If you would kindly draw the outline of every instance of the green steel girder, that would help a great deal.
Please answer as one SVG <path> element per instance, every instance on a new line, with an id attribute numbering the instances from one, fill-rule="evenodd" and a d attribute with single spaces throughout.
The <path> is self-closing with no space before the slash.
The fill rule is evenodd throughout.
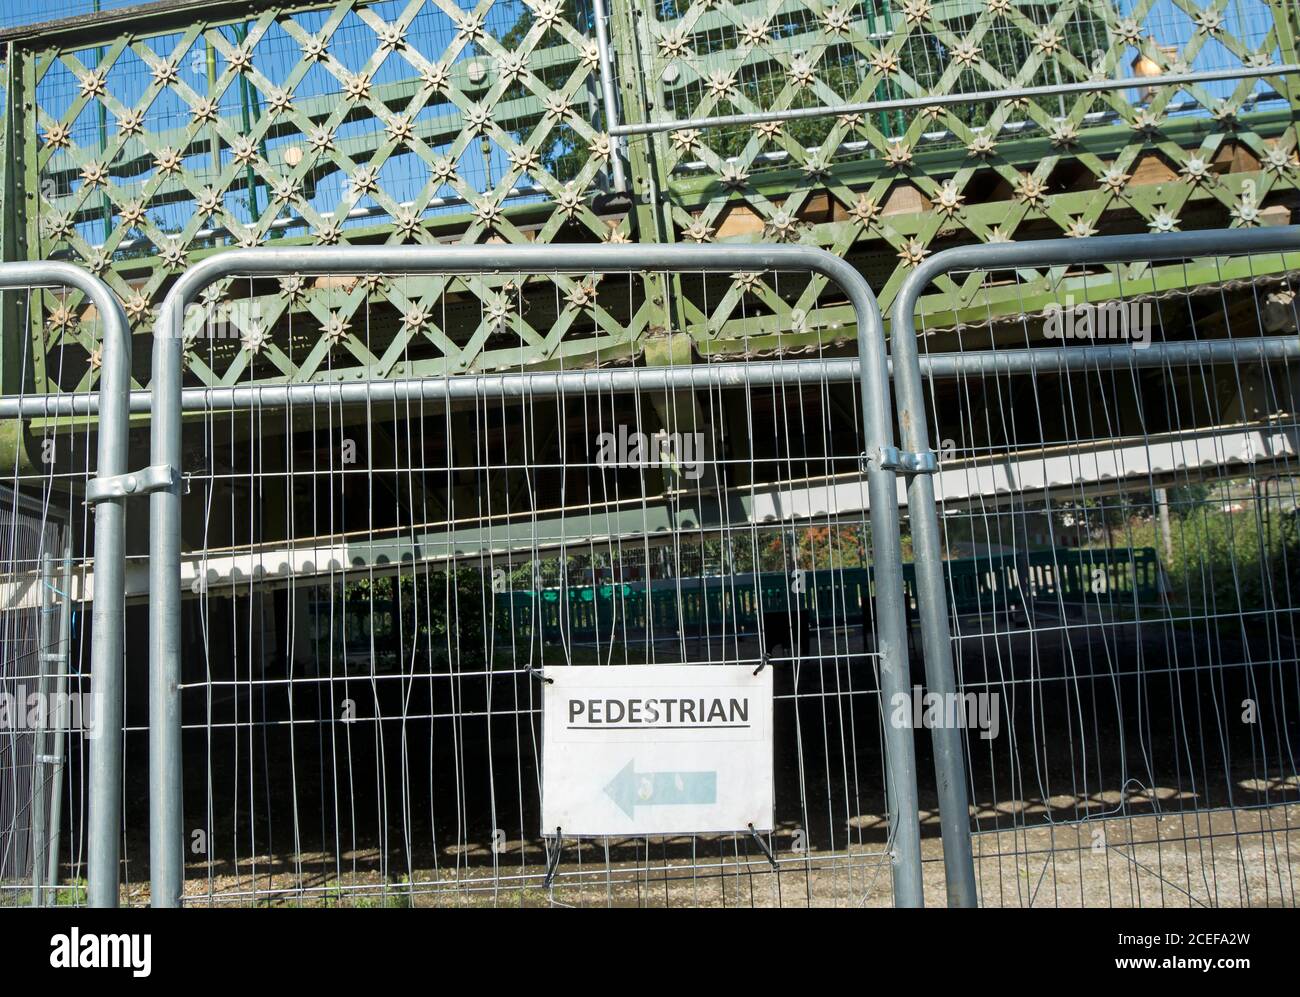
<path id="1" fill-rule="evenodd" d="M 1281 98 L 1255 106 L 1256 82 L 1154 90 L 1137 101 L 1125 90 L 1040 100 L 703 130 L 688 128 L 613 143 L 604 132 L 595 45 L 586 21 L 560 2 L 529 0 L 514 25 L 487 0 L 293 3 L 177 0 L 147 12 L 118 11 L 90 21 L 0 33 L 7 42 L 3 185 L 6 258 L 64 257 L 105 275 L 140 333 L 180 267 L 233 244 L 337 242 L 799 240 L 851 258 L 868 272 L 885 309 L 912 265 L 940 246 L 973 241 L 1261 222 L 1260 209 L 1289 212 L 1300 200 L 1296 121 L 1300 92 L 1293 77 L 1264 78 Z M 1245 32 L 1227 33 L 1230 0 L 1135 0 L 1124 17 L 1106 0 L 679 0 L 675 7 L 612 0 L 610 26 L 622 122 L 680 122 L 687 118 L 1074 80 L 1125 73 L 1137 54 L 1163 70 L 1297 60 L 1294 4 L 1286 0 L 1245 0 Z M 637 356 L 669 334 L 685 333 L 699 356 L 852 346 L 852 315 L 825 281 L 738 274 L 721 286 L 674 275 L 637 274 L 615 294 L 575 275 L 540 278 L 511 289 L 503 276 L 258 289 L 255 309 L 229 281 L 208 302 L 228 309 L 237 340 L 191 343 L 187 366 L 192 384 L 325 380 L 600 362 Z M 32 319 L 29 371 L 4 370 L 5 384 L 24 376 L 35 389 L 88 390 L 97 382 L 96 331 L 78 300 L 43 291 Z M 999 290 L 943 286 L 923 302 L 926 315 L 1004 312 L 1013 305 Z M 1061 274 L 1024 274 L 1024 291 L 1045 295 Z M 610 156 L 624 157 L 629 190 L 611 191 Z M 1208 111 L 1197 116 L 1170 111 L 1190 94 Z M 1134 293 L 1137 284 L 1118 276 L 1113 293 Z"/>

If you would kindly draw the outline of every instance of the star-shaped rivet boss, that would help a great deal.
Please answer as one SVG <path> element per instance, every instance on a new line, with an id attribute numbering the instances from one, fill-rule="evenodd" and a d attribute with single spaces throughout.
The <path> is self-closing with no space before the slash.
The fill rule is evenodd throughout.
<path id="1" fill-rule="evenodd" d="M 547 115 L 556 120 L 565 118 L 573 108 L 573 99 L 562 93 L 551 93 L 542 99 Z"/>
<path id="2" fill-rule="evenodd" d="M 836 36 L 850 33 L 852 22 L 852 14 L 837 5 L 832 5 L 824 10 L 821 18 L 824 30 L 829 35 Z"/>
<path id="3" fill-rule="evenodd" d="M 407 306 L 403 313 L 402 322 L 403 327 L 409 332 L 414 332 L 424 328 L 428 324 L 432 314 L 432 308 L 417 302 L 413 302 Z"/>
<path id="4" fill-rule="evenodd" d="M 1195 187 L 1200 185 L 1209 183 L 1213 178 L 1210 165 L 1205 159 L 1199 156 L 1190 156 L 1179 170 L 1186 178 L 1189 184 Z"/>
<path id="5" fill-rule="evenodd" d="M 161 249 L 160 255 L 163 262 L 168 269 L 178 269 L 184 265 L 186 257 L 185 245 L 178 239 L 172 236 Z"/>
<path id="6" fill-rule="evenodd" d="M 243 330 L 241 337 L 241 346 L 243 350 L 256 356 L 267 345 L 267 332 L 260 323 L 252 323 Z"/>
<path id="7" fill-rule="evenodd" d="M 333 131 L 323 126 L 319 126 L 312 129 L 308 136 L 308 144 L 314 149 L 321 152 L 335 149 L 335 144 Z"/>
<path id="8" fill-rule="evenodd" d="M 332 218 L 323 222 L 315 231 L 315 237 L 317 242 L 321 244 L 333 244 L 338 242 L 341 238 L 341 226 L 337 220 Z"/>
<path id="9" fill-rule="evenodd" d="M 240 137 L 231 146 L 232 156 L 236 162 L 245 165 L 253 163 L 258 157 L 258 149 L 256 143 L 249 139 Z"/>
<path id="10" fill-rule="evenodd" d="M 1292 164 L 1290 151 L 1279 144 L 1275 143 L 1266 148 L 1263 158 L 1262 164 L 1267 171 L 1274 172 L 1280 175 L 1291 168 Z"/>
<path id="11" fill-rule="evenodd" d="M 45 144 L 50 148 L 65 148 L 70 146 L 70 127 L 62 122 L 55 122 L 47 127 L 44 134 Z"/>
<path id="12" fill-rule="evenodd" d="M 995 152 L 996 142 L 989 134 L 982 133 L 976 135 L 966 147 L 969 155 L 976 158 L 982 158 L 990 156 Z"/>
<path id="13" fill-rule="evenodd" d="M 1096 235 L 1098 231 L 1094 226 L 1083 217 L 1072 219 L 1069 225 L 1064 231 L 1066 236 L 1070 238 L 1088 238 Z"/>
<path id="14" fill-rule="evenodd" d="M 271 187 L 272 196 L 276 201 L 287 202 L 293 200 L 297 192 L 297 184 L 291 179 L 282 179 L 275 182 Z"/>
<path id="15" fill-rule="evenodd" d="M 155 160 L 155 167 L 161 174 L 166 175 L 180 172 L 183 166 L 183 155 L 175 149 L 168 147 L 161 150 Z"/>
<path id="16" fill-rule="evenodd" d="M 736 191 L 742 190 L 748 185 L 749 177 L 749 170 L 740 164 L 728 161 L 723 167 L 719 175 L 719 179 L 724 188 Z"/>
<path id="17" fill-rule="evenodd" d="M 451 157 L 443 156 L 435 159 L 430 168 L 431 175 L 440 185 L 453 182 L 457 179 L 456 168 L 456 163 Z"/>
<path id="18" fill-rule="evenodd" d="M 514 53 L 510 53 L 501 57 L 498 61 L 498 71 L 502 79 L 508 82 L 513 82 L 523 77 L 527 71 L 527 63 L 524 57 Z"/>
<path id="19" fill-rule="evenodd" d="M 968 41 L 963 41 L 953 47 L 950 54 L 956 63 L 963 66 L 970 66 L 979 60 L 982 50 L 978 45 Z"/>
<path id="20" fill-rule="evenodd" d="M 468 41 L 477 39 L 483 34 L 484 24 L 483 16 L 475 12 L 467 12 L 456 18 L 456 33 L 458 40 Z"/>
<path id="21" fill-rule="evenodd" d="M 250 48 L 246 45 L 241 45 L 233 48 L 228 58 L 228 65 L 238 73 L 247 73 L 253 66 L 253 57 Z"/>
<path id="22" fill-rule="evenodd" d="M 678 58 L 685 52 L 688 46 L 688 39 L 684 29 L 678 28 L 664 30 L 659 39 L 658 46 L 663 57 L 669 59 Z"/>
<path id="23" fill-rule="evenodd" d="M 1193 18 L 1198 33 L 1209 35 L 1215 35 L 1224 29 L 1224 19 L 1222 14 L 1218 9 L 1209 8 L 1198 12 Z"/>
<path id="24" fill-rule="evenodd" d="M 766 222 L 765 227 L 768 235 L 780 241 L 787 241 L 798 236 L 799 225 L 798 218 L 784 208 L 775 212 Z"/>
<path id="25" fill-rule="evenodd" d="M 670 133 L 670 142 L 674 149 L 680 152 L 687 152 L 698 146 L 701 135 L 700 131 L 696 129 L 679 129 Z"/>
<path id="26" fill-rule="evenodd" d="M 523 173 L 532 173 L 537 171 L 541 164 L 541 156 L 534 150 L 523 147 L 518 147 L 510 150 L 508 157 L 512 167 Z"/>
<path id="27" fill-rule="evenodd" d="M 683 235 L 689 240 L 698 243 L 702 243 L 710 241 L 714 232 L 714 228 L 700 219 L 695 219 L 683 231 Z"/>
<path id="28" fill-rule="evenodd" d="M 1045 199 L 1047 188 L 1046 183 L 1030 174 L 1022 174 L 1016 186 L 1015 190 L 1018 197 L 1022 202 L 1032 207 L 1039 206 Z"/>
<path id="29" fill-rule="evenodd" d="M 958 188 L 954 180 L 950 179 L 943 182 L 936 194 L 935 206 L 942 213 L 952 216 L 959 210 L 965 197 Z"/>
<path id="30" fill-rule="evenodd" d="M 533 12 L 534 21 L 549 29 L 562 18 L 562 6 L 554 0 L 527 0 Z"/>
<path id="31" fill-rule="evenodd" d="M 489 227 L 495 226 L 502 219 L 502 209 L 500 204 L 493 200 L 485 198 L 477 202 L 472 209 L 474 216 L 483 224 Z"/>
<path id="32" fill-rule="evenodd" d="M 57 212 L 45 217 L 44 224 L 48 237 L 55 240 L 71 236 L 75 227 L 71 217 L 67 214 Z"/>
<path id="33" fill-rule="evenodd" d="M 375 167 L 368 165 L 355 170 L 349 183 L 358 194 L 368 194 L 378 189 L 378 171 Z"/>
<path id="34" fill-rule="evenodd" d="M 1064 42 L 1062 35 L 1051 27 L 1044 27 L 1034 36 L 1033 45 L 1038 51 L 1045 55 L 1053 55 L 1060 51 Z"/>
<path id="35" fill-rule="evenodd" d="M 436 94 L 445 91 L 451 79 L 451 69 L 441 62 L 435 62 L 425 66 L 421 71 L 420 77 L 423 84 L 431 88 Z"/>
<path id="36" fill-rule="evenodd" d="M 735 84 L 735 75 L 724 70 L 718 69 L 712 71 L 704 81 L 705 88 L 714 97 L 723 97 L 733 92 Z"/>
<path id="37" fill-rule="evenodd" d="M 1177 222 L 1177 218 L 1167 211 L 1162 209 L 1156 212 L 1156 213 L 1147 224 L 1152 231 L 1158 233 L 1171 232 L 1176 230 Z"/>
<path id="38" fill-rule="evenodd" d="M 106 186 L 109 175 L 106 164 L 95 162 L 90 162 L 84 166 L 80 172 L 80 176 L 84 184 L 89 187 Z"/>
<path id="39" fill-rule="evenodd" d="M 145 221 L 145 204 L 143 200 L 137 200 L 128 203 L 121 208 L 120 217 L 122 225 L 128 228 L 137 227 Z"/>
<path id="40" fill-rule="evenodd" d="M 848 215 L 860 224 L 870 226 L 880 217 L 882 209 L 875 199 L 861 193 L 854 205 L 848 209 Z"/>
<path id="41" fill-rule="evenodd" d="M 321 37 L 310 35 L 304 41 L 302 47 L 304 58 L 310 62 L 320 61 L 327 56 L 328 41 Z"/>
<path id="42" fill-rule="evenodd" d="M 341 311 L 331 310 L 328 314 L 322 329 L 324 337 L 336 345 L 346 337 L 351 327 L 351 322 L 349 317 Z"/>
<path id="43" fill-rule="evenodd" d="M 1077 127 L 1073 122 L 1065 121 L 1053 127 L 1050 133 L 1050 138 L 1053 146 L 1060 148 L 1067 148 L 1076 145 L 1080 134 Z"/>
<path id="44" fill-rule="evenodd" d="M 351 101 L 360 101 L 369 98 L 371 87 L 371 79 L 369 75 L 363 72 L 354 74 L 346 74 L 342 81 L 344 95 Z"/>
<path id="45" fill-rule="evenodd" d="M 192 113 L 196 122 L 201 123 L 212 122 L 217 120 L 219 109 L 218 101 L 208 98 L 204 98 L 197 103 L 192 109 Z"/>
<path id="46" fill-rule="evenodd" d="M 830 175 L 831 165 L 823 153 L 817 152 L 812 155 L 802 164 L 801 169 L 810 180 L 824 180 Z"/>
<path id="47" fill-rule="evenodd" d="M 218 212 L 222 205 L 222 194 L 210 185 L 202 189 L 196 201 L 196 205 L 200 215 L 206 217 Z"/>
<path id="48" fill-rule="evenodd" d="M 104 96 L 106 92 L 106 75 L 104 71 L 97 70 L 88 72 L 79 77 L 79 92 L 82 97 L 89 98 L 96 98 Z"/>
<path id="49" fill-rule="evenodd" d="M 464 112 L 464 121 L 466 129 L 472 134 L 478 134 L 486 129 L 491 120 L 491 110 L 479 104 L 471 104 Z"/>
<path id="50" fill-rule="evenodd" d="M 273 88 L 267 96 L 267 107 L 272 115 L 281 115 L 288 112 L 292 109 L 292 95 L 286 90 L 279 88 Z"/>
<path id="51" fill-rule="evenodd" d="M 421 217 L 411 210 L 403 209 L 393 217 L 394 228 L 403 239 L 410 239 L 421 227 Z"/>
<path id="52" fill-rule="evenodd" d="M 932 10 L 932 6 L 929 0 L 904 0 L 902 11 L 906 23 L 913 25 L 919 24 L 929 18 Z"/>
<path id="53" fill-rule="evenodd" d="M 1114 193 L 1120 192 L 1132 177 L 1117 167 L 1111 166 L 1098 177 L 1100 184 Z"/>
<path id="54" fill-rule="evenodd" d="M 278 279 L 281 294 L 288 298 L 291 302 L 296 303 L 305 298 L 307 287 L 307 280 L 300 273 L 294 273 Z"/>
<path id="55" fill-rule="evenodd" d="M 177 63 L 170 59 L 161 59 L 153 64 L 150 71 L 156 85 L 164 86 L 178 82 L 179 77 Z"/>
<path id="56" fill-rule="evenodd" d="M 383 52 L 394 51 L 405 44 L 405 28 L 399 23 L 384 23 L 376 33 L 378 41 L 378 49 Z"/>
<path id="57" fill-rule="evenodd" d="M 582 204 L 582 195 L 573 187 L 572 183 L 567 183 L 555 199 L 556 210 L 567 217 L 572 217 L 580 208 Z"/>
<path id="58" fill-rule="evenodd" d="M 889 142 L 884 158 L 886 164 L 895 169 L 901 169 L 907 167 L 913 161 L 913 153 L 910 147 L 901 141 Z"/>
<path id="59" fill-rule="evenodd" d="M 762 45 L 768 41 L 770 30 L 770 22 L 767 18 L 746 19 L 740 30 L 740 37 L 743 44 L 751 46 Z"/>
<path id="60" fill-rule="evenodd" d="M 896 256 L 907 266 L 918 266 L 931 251 L 921 242 L 914 240 L 905 241 Z"/>
<path id="61" fill-rule="evenodd" d="M 139 322 L 149 311 L 150 305 L 149 300 L 142 294 L 137 292 L 131 294 L 124 303 L 124 309 L 128 317 L 134 322 Z"/>
<path id="62" fill-rule="evenodd" d="M 787 78 L 793 86 L 801 88 L 811 85 L 816 78 L 815 70 L 803 57 L 794 60 L 787 71 Z"/>

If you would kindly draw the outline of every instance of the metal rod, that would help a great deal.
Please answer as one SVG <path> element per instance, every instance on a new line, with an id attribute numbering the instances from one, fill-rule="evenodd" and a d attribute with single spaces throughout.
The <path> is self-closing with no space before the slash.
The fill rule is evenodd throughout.
<path id="1" fill-rule="evenodd" d="M 1084 239 L 1060 239 L 1008 244 L 992 243 L 948 249 L 922 262 L 903 283 L 893 306 L 891 345 L 903 449 L 922 454 L 930 450 L 924 395 L 922 365 L 918 357 L 914 315 L 921 294 L 938 275 L 956 270 L 987 270 L 1072 264 L 1226 256 L 1300 249 L 1300 227 L 1284 227 L 1115 236 Z M 919 474 L 907 486 L 927 687 L 942 698 L 956 691 L 938 519 L 932 476 Z M 932 728 L 949 905 L 966 907 L 977 905 L 961 730 L 940 726 Z M 1212 344 L 1168 344 L 1177 348 L 1136 350 L 1130 346 L 1101 348 L 1117 362 L 1123 355 L 1128 364 L 1152 354 L 1162 359 L 1173 354 L 1187 357 Z M 1214 351 L 1225 357 L 1234 352 L 1215 343 Z"/>
<path id="2" fill-rule="evenodd" d="M 54 604 L 54 574 L 52 554 L 47 550 L 41 553 L 39 582 L 40 588 L 37 649 L 36 656 L 38 701 L 42 704 L 42 719 L 35 732 L 33 762 L 31 769 L 31 799 L 30 814 L 32 865 L 32 884 L 31 907 L 43 906 L 43 885 L 46 868 L 46 849 L 48 845 L 46 804 L 47 732 L 50 716 L 49 677 L 46 664 L 54 659 L 53 649 L 56 639 L 55 629 L 57 608 Z"/>
<path id="3" fill-rule="evenodd" d="M 804 246 L 603 245 L 427 246 L 264 248 L 234 250 L 209 257 L 184 273 L 167 293 L 156 324 L 154 347 L 151 465 L 181 469 L 182 367 L 184 312 L 202 289 L 227 276 L 380 272 L 394 273 L 607 272 L 659 270 L 722 272 L 765 270 L 814 272 L 836 283 L 850 300 L 857 318 L 865 444 L 871 453 L 894 444 L 883 321 L 873 295 L 860 273 L 845 261 L 821 249 Z M 150 718 L 152 903 L 157 906 L 179 906 L 183 892 L 183 830 L 181 826 L 180 621 L 181 588 L 180 473 L 171 488 L 151 494 L 150 551 Z M 878 586 L 877 603 L 882 703 L 908 693 L 907 643 L 895 471 L 876 467 L 868 472 L 873 548 Z M 884 719 L 895 904 L 919 907 L 923 901 L 913 734 L 910 727 L 890 723 Z M 643 370 L 609 374 L 647 375 Z"/>
<path id="4" fill-rule="evenodd" d="M 51 777 L 51 797 L 48 863 L 46 879 L 46 903 L 49 907 L 57 903 L 58 891 L 62 809 L 62 793 L 66 734 L 64 724 L 56 725 L 51 755 L 54 759 Z M 65 530 L 60 590 L 63 594 L 58 623 L 59 638 L 55 702 L 62 703 L 66 701 L 71 645 L 72 602 L 72 530 L 69 524 Z"/>
<path id="5" fill-rule="evenodd" d="M 92 693 L 101 722 L 91 743 L 88 814 L 88 905 L 95 907 L 118 906 L 122 769 L 123 644 L 125 573 L 124 553 L 125 497 L 107 498 L 96 505 L 94 550 L 95 576 L 91 655 Z M 93 303 L 102 322 L 103 340 L 102 364 L 99 383 L 97 477 L 112 477 L 127 473 L 128 400 L 131 365 L 131 342 L 127 320 L 118 299 L 101 280 L 69 264 L 48 261 L 0 264 L 0 288 L 25 288 L 55 284 L 78 289 Z"/>
<path id="6" fill-rule="evenodd" d="M 1243 67 L 1164 75 L 1154 77 L 1094 80 L 1011 89 L 928 95 L 917 97 L 850 103 L 840 105 L 764 111 L 740 114 L 617 125 L 611 128 L 611 135 L 620 136 L 660 133 L 685 129 L 699 129 L 852 114 L 924 109 L 928 107 L 1108 91 L 1112 90 L 1184 85 L 1208 82 L 1289 75 L 1300 72 L 1300 64 L 1280 64 L 1266 67 Z"/>
<path id="7" fill-rule="evenodd" d="M 422 400 L 553 397 L 564 392 L 599 391 L 617 393 L 644 390 L 679 390 L 857 381 L 861 368 L 856 357 L 812 360 L 734 362 L 663 368 L 598 368 L 557 372 L 518 372 L 404 378 L 336 383 L 318 382 L 190 388 L 182 390 L 182 411 L 205 412 L 216 409 Z M 918 360 L 923 376 L 930 380 L 979 375 L 1157 367 L 1181 364 L 1224 364 L 1285 361 L 1300 358 L 1300 339 L 1292 335 L 1245 340 L 1206 340 L 1155 344 L 1139 351 L 1130 346 L 1017 348 L 977 352 L 921 355 Z M 100 408 L 97 394 L 65 394 L 0 397 L 0 418 L 34 418 L 94 415 Z M 129 393 L 129 412 L 139 415 L 151 411 L 151 392 L 139 389 Z"/>
<path id="8" fill-rule="evenodd" d="M 606 127 L 610 135 L 612 145 L 610 151 L 613 184 L 615 192 L 624 192 L 627 188 L 622 157 L 622 144 L 619 140 L 618 124 L 619 120 L 617 94 L 613 78 L 613 66 L 608 37 L 606 5 L 604 0 L 593 0 L 593 16 L 599 62 L 601 90 Z"/>

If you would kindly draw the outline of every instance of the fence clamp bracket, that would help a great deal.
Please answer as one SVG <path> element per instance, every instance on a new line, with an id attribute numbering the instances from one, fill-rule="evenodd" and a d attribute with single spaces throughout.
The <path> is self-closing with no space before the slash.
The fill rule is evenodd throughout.
<path id="1" fill-rule="evenodd" d="M 879 447 L 874 454 L 869 453 L 864 455 L 864 462 L 867 467 L 882 470 L 891 470 L 906 474 L 934 474 L 939 470 L 937 454 L 931 450 L 921 453 L 903 451 L 893 446 Z"/>
<path id="2" fill-rule="evenodd" d="M 169 489 L 176 483 L 176 477 L 170 464 L 149 467 L 141 471 L 120 475 L 93 478 L 87 483 L 85 491 L 85 504 L 92 505 L 106 499 L 139 495 Z"/>

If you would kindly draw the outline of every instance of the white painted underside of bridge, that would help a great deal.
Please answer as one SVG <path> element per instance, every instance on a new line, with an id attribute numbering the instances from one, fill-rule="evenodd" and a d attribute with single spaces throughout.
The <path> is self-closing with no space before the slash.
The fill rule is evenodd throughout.
<path id="1" fill-rule="evenodd" d="M 313 584 L 315 579 L 383 573 L 454 561 L 506 563 L 539 554 L 595 552 L 616 544 L 634 546 L 668 544 L 678 532 L 708 533 L 781 524 L 855 522 L 864 518 L 869 506 L 865 475 L 855 474 L 833 478 L 807 479 L 733 490 L 722 497 L 690 495 L 543 511 L 531 516 L 427 524 L 385 534 L 351 534 L 303 539 L 292 544 L 190 553 L 182 558 L 182 586 L 188 591 L 217 593 L 296 584 Z M 1295 432 L 1272 426 L 1205 428 L 1187 432 L 1020 450 L 995 456 L 946 461 L 934 478 L 936 494 L 945 510 L 1088 496 L 1246 474 L 1299 473 Z M 40 579 L 23 574 L 0 579 L 0 607 L 35 606 Z M 131 600 L 148 596 L 148 566 L 141 558 L 128 561 L 127 594 Z M 93 599 L 93 571 L 74 572 L 73 597 L 81 602 Z M 899 505 L 906 506 L 905 480 L 899 476 Z M 701 508 L 710 506 L 714 513 L 701 529 Z"/>

